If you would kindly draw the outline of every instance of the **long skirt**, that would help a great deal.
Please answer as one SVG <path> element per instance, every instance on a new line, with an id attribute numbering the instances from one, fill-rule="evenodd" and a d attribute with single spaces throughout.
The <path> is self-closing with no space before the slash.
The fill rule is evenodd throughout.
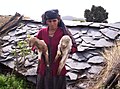
<path id="1" fill-rule="evenodd" d="M 52 77 L 48 76 L 50 77 L 46 76 L 40 76 L 38 73 L 37 78 L 37 80 L 36 89 L 66 89 L 66 77 L 64 76 L 59 76 L 61 75 L 57 76 L 50 76 Z"/>

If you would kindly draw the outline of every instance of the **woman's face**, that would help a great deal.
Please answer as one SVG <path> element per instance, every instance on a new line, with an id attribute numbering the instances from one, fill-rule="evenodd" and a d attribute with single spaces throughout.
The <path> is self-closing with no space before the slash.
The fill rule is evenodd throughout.
<path id="1" fill-rule="evenodd" d="M 51 20 L 47 20 L 46 22 L 49 27 L 49 29 L 57 29 L 58 28 L 58 24 L 59 20 L 57 19 L 49 19 Z"/>

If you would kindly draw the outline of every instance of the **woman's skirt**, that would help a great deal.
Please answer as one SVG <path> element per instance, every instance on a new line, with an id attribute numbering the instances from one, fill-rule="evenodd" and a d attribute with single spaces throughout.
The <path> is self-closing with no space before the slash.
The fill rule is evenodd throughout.
<path id="1" fill-rule="evenodd" d="M 49 76 L 51 75 L 42 76 L 38 74 L 37 77 L 36 89 L 66 89 L 66 76 L 60 76 L 62 75 L 58 76 Z"/>

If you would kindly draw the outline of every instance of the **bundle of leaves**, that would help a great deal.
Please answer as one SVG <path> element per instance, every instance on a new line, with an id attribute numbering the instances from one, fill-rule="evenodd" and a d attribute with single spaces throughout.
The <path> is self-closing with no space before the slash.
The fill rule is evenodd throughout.
<path id="1" fill-rule="evenodd" d="M 17 77 L 14 75 L 6 75 L 6 76 L 2 74 L 0 74 L 0 89 L 29 89 L 27 88 L 26 87 L 26 81 L 22 79 Z"/>

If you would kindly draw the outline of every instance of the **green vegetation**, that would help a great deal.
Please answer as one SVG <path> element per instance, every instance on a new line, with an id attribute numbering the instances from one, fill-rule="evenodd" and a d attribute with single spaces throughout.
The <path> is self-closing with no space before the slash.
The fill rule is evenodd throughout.
<path id="1" fill-rule="evenodd" d="M 24 41 L 19 41 L 16 45 L 15 49 L 13 50 L 13 52 L 12 52 L 16 60 L 15 60 L 15 66 L 14 67 L 15 67 L 14 69 L 16 69 L 18 72 L 19 70 L 24 69 L 24 65 L 25 65 L 26 58 L 25 58 L 28 54 L 30 54 L 31 51 L 31 49 L 28 48 L 28 44 L 27 41 L 24 40 Z M 20 68 L 22 68 L 20 69 Z M 19 59 L 18 58 L 19 58 Z M 14 70 L 13 71 L 14 71 Z"/>
<path id="2" fill-rule="evenodd" d="M 26 87 L 27 84 L 26 81 L 22 79 L 17 77 L 14 75 L 6 75 L 6 76 L 2 74 L 0 74 L 0 89 L 29 89 L 27 88 Z"/>
<path id="3" fill-rule="evenodd" d="M 15 71 L 19 71 L 20 70 L 21 71 L 25 69 L 24 67 L 26 59 L 26 57 L 29 53 L 30 55 L 31 49 L 29 49 L 28 44 L 25 40 L 23 41 L 16 42 L 18 43 L 15 45 L 15 49 L 12 51 L 12 55 L 13 55 L 15 59 L 14 63 L 14 67 L 12 71 L 12 73 L 5 75 L 7 74 L 2 75 L 4 74 L 0 74 L 0 89 L 35 89 L 33 88 L 34 86 L 33 85 L 29 86 L 27 85 L 29 85 L 26 79 L 19 77 L 17 77 L 17 75 Z"/>

